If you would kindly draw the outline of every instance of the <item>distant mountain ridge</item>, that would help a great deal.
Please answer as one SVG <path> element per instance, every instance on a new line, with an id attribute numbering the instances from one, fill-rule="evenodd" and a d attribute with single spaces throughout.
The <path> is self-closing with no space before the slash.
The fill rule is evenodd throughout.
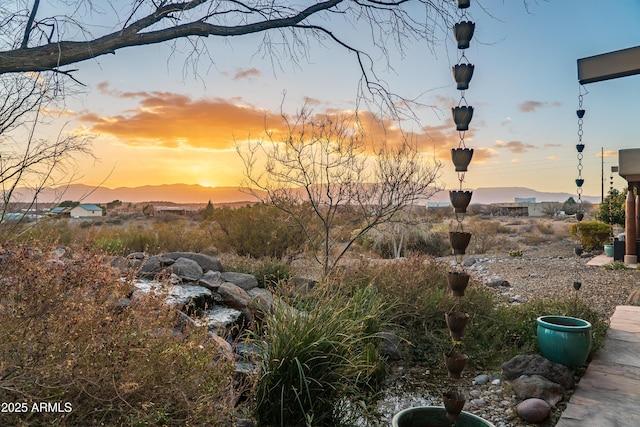
<path id="1" fill-rule="evenodd" d="M 154 201 L 162 201 L 180 204 L 205 204 L 210 200 L 214 203 L 225 203 L 254 202 L 254 198 L 237 187 L 207 187 L 199 185 L 181 184 L 151 185 L 136 187 L 121 187 L 112 189 L 104 187 L 94 187 L 82 184 L 72 184 L 68 186 L 43 189 L 38 195 L 38 201 L 42 203 L 54 203 L 65 200 L 80 201 L 87 203 L 105 203 L 117 200 L 127 203 L 134 203 Z M 522 187 L 489 187 L 473 189 L 472 204 L 485 204 L 511 202 L 515 198 L 535 198 L 537 202 L 564 202 L 570 197 L 576 199 L 576 195 L 562 192 L 541 192 L 533 189 Z M 29 201 L 34 199 L 34 191 L 26 188 L 18 188 L 15 193 L 14 201 Z M 448 191 L 441 191 L 434 195 L 428 202 L 445 203 L 449 201 Z M 600 203 L 600 197 L 583 195 L 583 200 L 595 203 Z"/>

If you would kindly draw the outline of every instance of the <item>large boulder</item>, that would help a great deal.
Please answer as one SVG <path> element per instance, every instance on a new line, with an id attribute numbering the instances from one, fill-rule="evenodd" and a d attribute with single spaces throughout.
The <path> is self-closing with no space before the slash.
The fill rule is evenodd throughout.
<path id="1" fill-rule="evenodd" d="M 519 355 L 506 362 L 502 366 L 503 374 L 503 378 L 507 380 L 514 380 L 523 375 L 539 375 L 562 386 L 566 390 L 574 389 L 575 383 L 574 376 L 570 369 L 563 365 L 552 362 L 539 355 Z"/>
<path id="2" fill-rule="evenodd" d="M 218 258 L 213 257 L 208 255 L 198 253 L 186 252 L 172 252 L 164 254 L 165 258 L 166 257 L 176 260 L 180 258 L 186 258 L 195 261 L 199 264 L 203 271 L 209 271 L 209 270 L 222 272 L 223 268 L 221 263 Z"/>
<path id="3" fill-rule="evenodd" d="M 258 283 L 256 277 L 250 274 L 235 272 L 224 272 L 220 274 L 224 281 L 232 283 L 246 291 L 258 287 Z"/>
<path id="4" fill-rule="evenodd" d="M 539 375 L 533 375 L 531 376 L 523 375 L 512 381 L 512 387 L 518 398 L 522 400 L 530 398 L 537 398 L 542 399 L 547 402 L 550 406 L 555 407 L 555 405 L 563 399 L 565 391 L 562 386 Z"/>
<path id="5" fill-rule="evenodd" d="M 203 275 L 203 270 L 201 266 L 195 261 L 191 259 L 185 258 L 178 258 L 171 266 L 173 273 L 180 277 L 183 281 L 194 282 L 199 280 Z"/>
<path id="6" fill-rule="evenodd" d="M 162 273 L 164 266 L 160 261 L 160 256 L 153 256 L 141 261 L 141 266 L 137 276 L 141 277 L 148 278 L 153 278 Z M 136 259 L 135 257 L 131 259 Z"/>
<path id="7" fill-rule="evenodd" d="M 218 286 L 217 293 L 219 301 L 220 302 L 225 305 L 241 311 L 247 309 L 252 302 L 252 298 L 246 291 L 232 283 L 226 282 Z"/>

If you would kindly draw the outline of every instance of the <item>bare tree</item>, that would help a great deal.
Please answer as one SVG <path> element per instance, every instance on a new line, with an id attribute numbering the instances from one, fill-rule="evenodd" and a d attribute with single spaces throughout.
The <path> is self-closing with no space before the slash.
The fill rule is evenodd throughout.
<path id="1" fill-rule="evenodd" d="M 294 118 L 283 117 L 288 131 L 283 136 L 268 132 L 265 140 L 236 145 L 245 165 L 245 189 L 267 203 L 272 204 L 292 216 L 304 231 L 315 259 L 321 265 L 325 275 L 331 271 L 356 240 L 378 225 L 394 220 L 405 207 L 426 200 L 439 190 L 435 184 L 441 165 L 434 160 L 427 159 L 407 137 L 393 142 L 368 140 L 364 125 L 353 115 L 329 115 L 313 116 L 309 110 L 304 109 Z M 261 161 L 266 163 L 262 168 Z"/>
<path id="2" fill-rule="evenodd" d="M 383 68 L 393 68 L 390 53 L 404 55 L 407 44 L 422 40 L 430 49 L 436 37 L 448 34 L 455 15 L 455 3 L 447 0 L 335 0 L 298 2 L 262 0 L 194 0 L 176 1 L 138 0 L 134 2 L 119 0 L 92 1 L 88 0 L 70 0 L 51 4 L 37 0 L 18 0 L 0 9 L 0 74 L 33 71 L 47 71 L 72 77 L 74 71 L 69 65 L 108 54 L 114 54 L 121 48 L 183 40 L 191 51 L 191 63 L 195 65 L 203 59 L 213 60 L 203 40 L 209 36 L 223 38 L 236 37 L 259 33 L 263 39 L 256 48 L 272 58 L 275 68 L 286 62 L 297 64 L 306 57 L 316 42 L 333 44 L 352 53 L 362 73 L 358 95 L 371 95 L 392 111 L 396 110 L 394 103 L 401 101 L 376 74 L 375 64 L 386 58 Z M 367 35 L 366 43 L 353 38 L 355 32 Z"/>
<path id="3" fill-rule="evenodd" d="M 63 175 L 68 182 L 70 176 L 68 167 L 72 166 L 74 157 L 80 154 L 89 154 L 89 138 L 78 134 L 67 134 L 62 129 L 55 139 L 39 139 L 36 130 L 41 122 L 42 111 L 51 106 L 55 98 L 54 91 L 46 80 L 41 79 L 37 73 L 15 74 L 0 75 L 0 223 L 4 220 L 15 202 L 27 203 L 26 208 L 30 208 L 36 203 L 38 194 L 44 187 L 56 184 Z M 14 227 L 4 228 L 4 237 L 16 230 L 20 222 L 14 222 Z M 29 188 L 29 196 L 18 194 L 18 188 Z"/>

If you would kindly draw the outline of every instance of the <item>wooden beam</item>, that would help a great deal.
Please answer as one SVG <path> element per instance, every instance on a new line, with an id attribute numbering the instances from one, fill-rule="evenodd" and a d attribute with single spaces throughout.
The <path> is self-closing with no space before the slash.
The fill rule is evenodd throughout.
<path id="1" fill-rule="evenodd" d="M 598 55 L 584 58 L 577 60 L 578 74 L 578 79 L 581 84 L 592 83 L 631 75 L 640 74 L 640 46 L 630 48 Z"/>

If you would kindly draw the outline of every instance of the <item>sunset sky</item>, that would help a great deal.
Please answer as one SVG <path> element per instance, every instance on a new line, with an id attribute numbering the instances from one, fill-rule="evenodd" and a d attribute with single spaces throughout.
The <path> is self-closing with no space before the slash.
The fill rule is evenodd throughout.
<path id="1" fill-rule="evenodd" d="M 354 110 L 359 75 L 355 57 L 327 40 L 323 46 L 313 42 L 309 58 L 301 58 L 298 64 L 256 53 L 262 35 L 224 39 L 208 38 L 206 44 L 215 65 L 202 65 L 196 78 L 182 54 L 165 45 L 130 48 L 77 65 L 76 78 L 88 86 L 86 93 L 68 98 L 60 120 L 68 121 L 67 129 L 78 129 L 95 134 L 94 152 L 98 159 L 80 161 L 77 182 L 111 187 L 181 183 L 214 186 L 237 186 L 241 180 L 242 166 L 233 142 L 260 136 L 266 126 L 278 127 L 281 104 L 286 113 L 293 113 L 305 103 L 318 113 Z M 520 186 L 541 190 L 575 193 L 578 93 L 576 59 L 640 45 L 640 1 L 552 0 L 528 1 L 528 12 L 522 0 L 474 0 L 469 12 L 477 30 L 466 56 L 477 68 L 465 97 L 475 110 L 466 144 L 478 151 L 465 180 L 465 187 Z M 415 133 L 424 148 L 444 162 L 442 182 L 447 188 L 457 187 L 457 178 L 450 160 L 450 149 L 457 146 L 458 137 L 450 112 L 459 97 L 449 69 L 457 62 L 458 52 L 450 32 L 441 32 L 432 48 L 422 45 L 410 46 L 403 60 L 396 54 L 394 73 L 381 68 L 376 70 L 395 92 L 435 108 L 416 108 L 419 123 L 404 121 L 402 127 Z M 585 86 L 584 152 L 585 195 L 600 195 L 601 178 L 601 147 L 605 152 L 605 189 L 609 186 L 610 167 L 617 164 L 618 149 L 640 147 L 637 127 L 640 75 Z M 388 139 L 397 136 L 397 123 L 388 121 Z M 617 177 L 614 187 L 624 187 L 624 181 Z M 354 34 L 354 44 L 364 35 Z"/>

